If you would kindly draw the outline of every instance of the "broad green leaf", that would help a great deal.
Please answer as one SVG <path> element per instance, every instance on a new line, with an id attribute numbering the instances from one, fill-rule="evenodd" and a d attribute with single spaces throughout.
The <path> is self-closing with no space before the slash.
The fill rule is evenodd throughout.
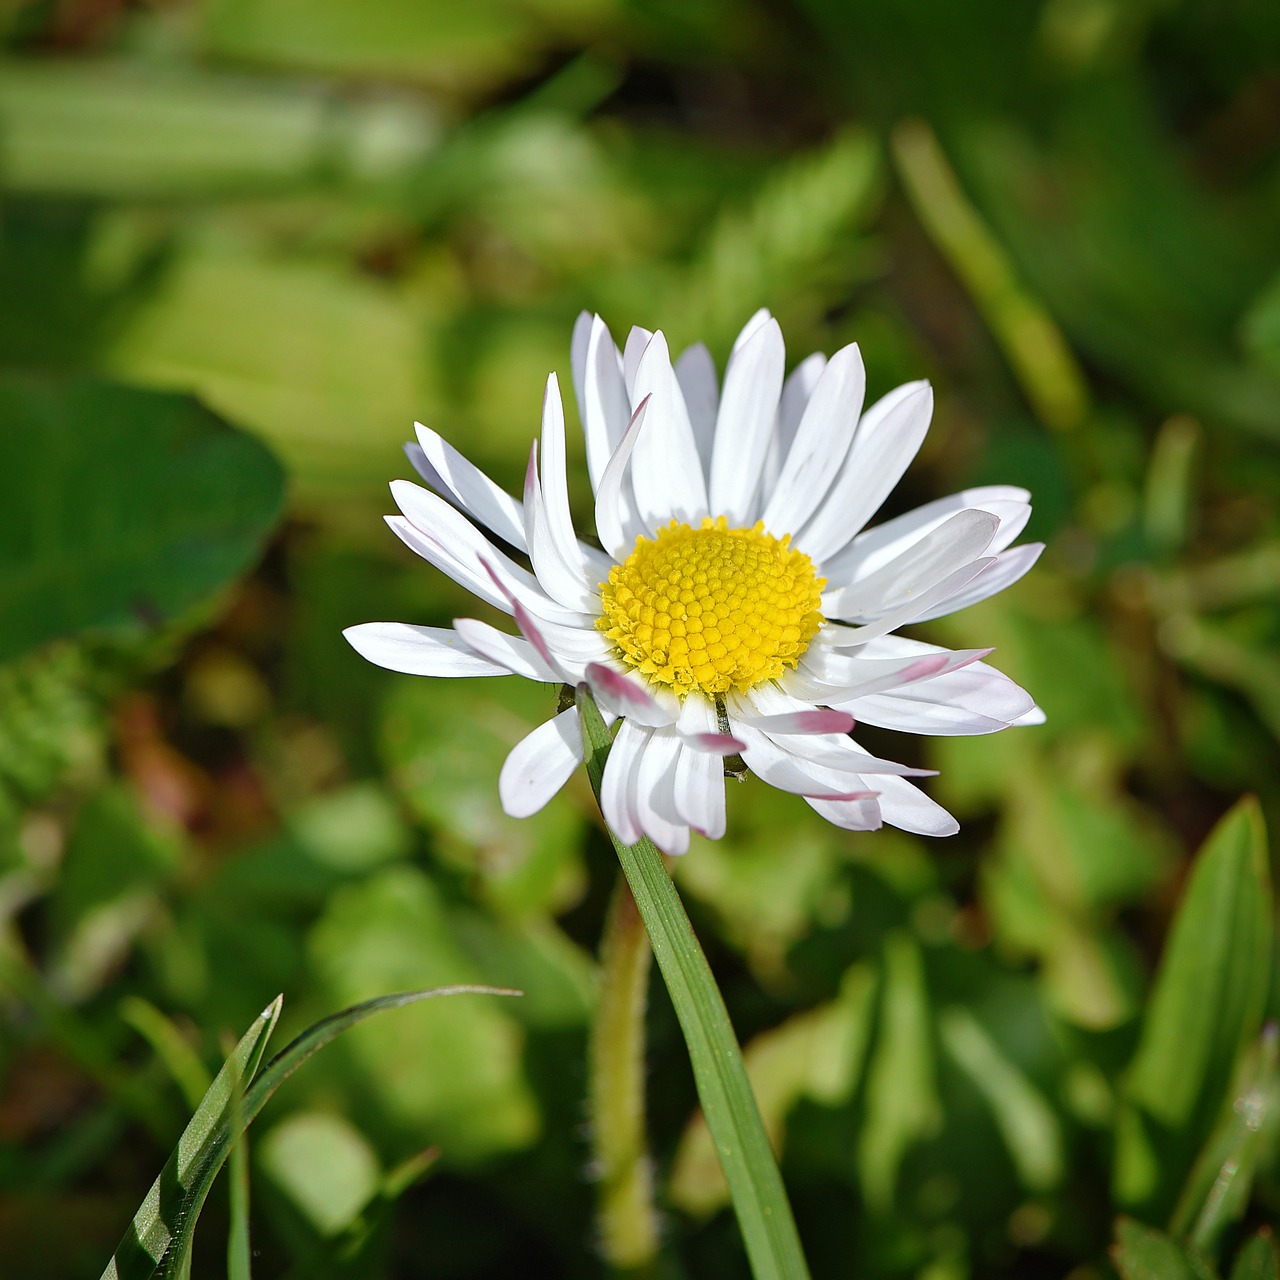
<path id="1" fill-rule="evenodd" d="M 388 468 L 402 465 L 400 450 L 423 406 L 433 402 L 424 381 L 424 307 L 385 285 L 329 259 L 284 259 L 225 245 L 196 245 L 178 250 L 144 303 L 130 311 L 105 358 L 113 375 L 138 384 L 194 392 L 217 411 L 262 435 L 286 462 L 303 490 L 340 487 L 348 498 L 356 484 L 376 481 L 383 495 Z"/>
<path id="2" fill-rule="evenodd" d="M 369 1141 L 350 1121 L 335 1113 L 309 1110 L 293 1112 L 271 1128 L 256 1144 L 258 1166 L 287 1196 L 321 1235 L 331 1236 L 346 1228 L 378 1190 L 383 1174 Z"/>
<path id="3" fill-rule="evenodd" d="M 1115 1188 L 1120 1203 L 1149 1217 L 1167 1215 L 1194 1159 L 1224 1106 L 1240 1054 L 1257 1036 L 1272 973 L 1272 902 L 1265 831 L 1258 802 L 1246 798 L 1219 823 L 1197 857 L 1168 938 L 1125 1087 L 1126 1107 L 1117 1132 Z"/>
<path id="4" fill-rule="evenodd" d="M 124 61 L 42 59 L 0 62 L 0 129 L 5 139 L 3 182 L 12 191 L 113 197 L 170 197 L 331 185 L 335 180 L 384 177 L 412 166 L 428 152 L 440 128 L 434 112 L 420 99 L 386 93 L 362 103 L 316 86 L 216 75 L 187 66 L 178 74 Z"/>
<path id="5" fill-rule="evenodd" d="M 1123 1280 L 1217 1280 L 1213 1269 L 1201 1256 L 1160 1232 L 1131 1219 L 1121 1217 L 1116 1224 L 1116 1241 L 1111 1250 L 1111 1257 Z"/>
<path id="6" fill-rule="evenodd" d="M 431 828 L 436 855 L 473 877 L 480 895 L 506 915 L 529 918 L 562 911 L 580 899 L 584 886 L 581 846 L 585 825 L 581 810 L 570 804 L 549 805 L 527 819 L 513 819 L 502 811 L 496 781 L 506 755 L 551 709 L 548 689 L 527 681 L 488 681 L 479 692 L 450 681 L 398 681 L 387 699 L 382 729 L 382 753 L 390 780 L 410 811 Z M 465 733 L 442 734 L 441 724 L 465 725 Z"/>
<path id="7" fill-rule="evenodd" d="M 808 1273 L 789 1204 L 724 1002 L 660 853 L 648 839 L 627 846 L 609 832 L 636 901 L 685 1038 L 700 1099 L 727 1182 L 755 1280 L 807 1280 Z M 577 692 L 588 772 L 598 797 L 612 739 L 585 684 Z"/>
<path id="8" fill-rule="evenodd" d="M 499 1153 L 529 1146 L 539 1130 L 538 1104 L 525 1073 L 525 1031 L 514 1011 L 488 1002 L 451 1001 L 428 1018 L 408 1025 L 375 1022 L 350 1039 L 344 1054 L 325 1068 L 355 1073 L 359 1088 L 376 1094 L 385 1125 L 404 1142 L 440 1142 L 456 1166 L 478 1162 Z M 512 947 L 489 964 L 462 944 L 459 916 L 429 877 L 416 867 L 395 866 L 337 890 L 305 940 L 312 971 L 329 1003 L 347 1005 L 374 992 L 421 982 L 525 980 L 521 951 Z"/>
<path id="9" fill-rule="evenodd" d="M 1241 1248 L 1237 1254 L 1230 1276 L 1230 1280 L 1280 1280 L 1280 1260 L 1272 1231 L 1264 1228 Z"/>
<path id="10" fill-rule="evenodd" d="M 115 386 L 87 379 L 59 382 L 32 376 L 2 375 L 0 389 L 0 662 L 53 639 L 89 630 L 147 628 L 192 608 L 249 567 L 281 512 L 283 492 L 281 467 L 259 443 L 231 429 L 190 399 Z"/>

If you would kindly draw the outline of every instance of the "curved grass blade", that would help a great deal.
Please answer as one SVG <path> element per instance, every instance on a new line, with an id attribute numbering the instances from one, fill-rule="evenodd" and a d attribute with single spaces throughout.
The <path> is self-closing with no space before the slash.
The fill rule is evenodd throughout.
<path id="1" fill-rule="evenodd" d="M 147 1195 L 103 1273 L 102 1280 L 147 1280 L 169 1255 L 186 1218 L 194 1218 L 190 1196 L 219 1128 L 225 1125 L 235 1094 L 256 1071 L 281 1011 L 283 996 L 277 996 L 246 1032 L 224 1064 L 183 1133 L 176 1148 Z"/>
<path id="2" fill-rule="evenodd" d="M 701 1103 L 727 1182 L 754 1276 L 759 1280 L 807 1280 L 809 1275 L 779 1170 L 763 1125 L 728 1013 L 680 899 L 656 847 L 647 838 L 629 847 L 609 832 L 642 917 L 685 1038 Z M 576 692 L 589 776 L 598 799 L 611 739 L 588 689 L 582 685 Z"/>
<path id="3" fill-rule="evenodd" d="M 335 1013 L 306 1029 L 254 1076 L 267 1036 L 279 1015 L 280 998 L 273 1002 L 241 1041 L 217 1078 L 104 1272 L 101 1280 L 147 1280 L 158 1271 L 167 1280 L 183 1274 L 198 1214 L 238 1132 L 251 1123 L 282 1082 L 306 1060 L 346 1030 L 381 1010 L 395 1008 L 438 996 L 467 994 L 520 995 L 514 990 L 474 985 L 460 985 L 381 996 Z M 234 1088 L 250 1078 L 254 1082 L 243 1094 L 238 1122 L 233 1115 Z"/>

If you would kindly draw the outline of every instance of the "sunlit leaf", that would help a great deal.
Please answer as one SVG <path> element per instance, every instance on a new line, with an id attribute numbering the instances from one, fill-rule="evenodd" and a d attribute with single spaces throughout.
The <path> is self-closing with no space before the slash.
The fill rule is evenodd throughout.
<path id="1" fill-rule="evenodd" d="M 1244 800 L 1219 823 L 1198 856 L 1173 923 L 1143 1023 L 1141 1040 L 1126 1082 L 1127 1107 L 1117 1133 L 1115 1188 L 1121 1204 L 1160 1216 L 1168 1212 L 1193 1159 L 1225 1104 L 1239 1055 L 1257 1036 L 1271 977 L 1272 907 L 1265 831 L 1257 801 Z"/>

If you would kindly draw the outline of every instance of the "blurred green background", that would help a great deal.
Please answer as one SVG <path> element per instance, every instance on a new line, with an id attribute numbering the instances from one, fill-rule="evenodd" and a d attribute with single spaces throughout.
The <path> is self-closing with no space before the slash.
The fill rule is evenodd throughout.
<path id="1" fill-rule="evenodd" d="M 795 800 L 751 783 L 731 789 L 729 838 L 697 843 L 676 873 L 752 1061 L 815 1277 L 1105 1277 L 1116 1211 L 1199 1241 L 1228 1276 L 1238 1246 L 1280 1213 L 1274 1047 L 1258 1030 L 1277 1002 L 1267 855 L 1249 810 L 1234 818 L 1188 891 L 1192 853 L 1242 793 L 1280 818 L 1280 12 L 1272 0 L 862 0 L 7 0 L 0 9 L 0 1275 L 97 1276 L 224 1050 L 279 990 L 287 1035 L 346 1003 L 392 990 L 474 980 L 524 988 L 522 1001 L 446 1000 L 379 1016 L 302 1069 L 251 1130 L 255 1274 L 296 1277 L 596 1277 L 582 1069 L 601 919 L 615 871 L 582 777 L 535 819 L 507 820 L 495 792 L 504 751 L 551 710 L 555 692 L 513 680 L 452 683 L 388 676 L 357 659 L 339 629 L 372 618 L 444 624 L 474 604 L 395 542 L 380 521 L 415 416 L 516 488 L 551 368 L 567 383 L 569 329 L 581 308 L 709 345 L 721 364 L 738 326 L 761 304 L 779 315 L 793 362 L 859 340 L 873 395 L 921 375 L 937 387 L 936 424 L 891 511 L 979 482 L 1029 486 L 1048 553 L 1017 589 L 925 631 L 941 644 L 998 646 L 996 661 L 1040 698 L 1048 724 L 989 738 L 894 743 L 892 754 L 942 770 L 930 788 L 964 823 L 948 842 L 836 832 Z M 663 1275 L 714 1280 L 747 1274 L 668 1001 L 657 986 L 650 1015 L 652 1142 L 668 1229 Z M 1132 1228 L 1115 1261 L 1125 1275 L 1200 1276 L 1177 1247 Z M 224 1275 L 226 1192 L 216 1191 L 197 1236 L 196 1277 Z M 1199 1234 L 1188 1228 L 1227 1164 L 1239 1173 Z M 1259 1245 L 1234 1274 L 1276 1276 Z M 580 441 L 573 490 L 588 511 Z"/>

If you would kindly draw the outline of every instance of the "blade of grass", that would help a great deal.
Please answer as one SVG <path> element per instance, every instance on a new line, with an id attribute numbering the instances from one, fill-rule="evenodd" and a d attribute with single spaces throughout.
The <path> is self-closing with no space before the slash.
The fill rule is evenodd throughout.
<path id="1" fill-rule="evenodd" d="M 643 920 L 686 1041 L 702 1106 L 727 1182 L 754 1276 L 759 1280 L 807 1280 L 808 1272 L 782 1180 L 749 1082 L 736 1037 L 715 980 L 658 850 L 648 839 L 627 846 L 609 832 Z M 588 689 L 583 685 L 576 691 L 589 776 L 598 801 L 606 758 L 613 743 Z"/>
<path id="2" fill-rule="evenodd" d="M 181 1136 L 179 1143 L 152 1187 L 103 1274 L 102 1280 L 144 1280 L 173 1255 L 173 1245 L 185 1229 L 185 1222 L 198 1214 L 199 1203 L 191 1200 L 205 1162 L 221 1128 L 227 1127 L 227 1114 L 234 1090 L 256 1070 L 283 1005 L 279 995 L 258 1017 L 229 1056 Z"/>
<path id="3" fill-rule="evenodd" d="M 187 1266 L 195 1223 L 209 1190 L 239 1132 L 253 1121 L 281 1083 L 312 1055 L 343 1032 L 374 1013 L 438 996 L 465 994 L 519 995 L 513 990 L 483 986 L 461 985 L 381 996 L 328 1016 L 299 1035 L 255 1076 L 267 1038 L 279 1015 L 280 997 L 266 1009 L 224 1065 L 103 1274 L 102 1280 L 147 1280 L 158 1271 L 167 1280 L 181 1276 Z M 242 1114 L 237 1122 L 233 1114 L 233 1090 L 250 1078 L 254 1082 L 243 1094 Z"/>

